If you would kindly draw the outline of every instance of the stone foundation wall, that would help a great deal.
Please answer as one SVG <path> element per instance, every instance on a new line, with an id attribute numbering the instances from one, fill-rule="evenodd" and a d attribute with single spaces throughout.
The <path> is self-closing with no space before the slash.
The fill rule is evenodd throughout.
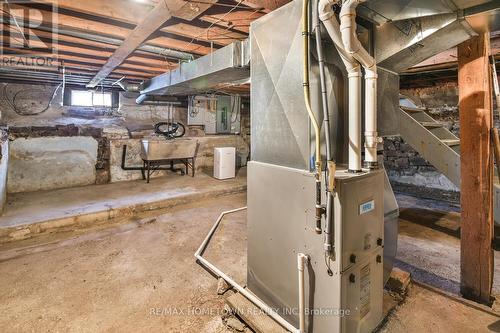
<path id="1" fill-rule="evenodd" d="M 132 180 L 142 179 L 141 171 L 128 171 L 121 168 L 123 152 L 123 145 L 127 145 L 126 166 L 129 167 L 136 166 L 141 167 L 143 164 L 140 157 L 141 145 L 141 139 L 131 139 L 127 137 L 120 138 L 116 137 L 110 140 L 110 168 L 111 182 L 125 181 Z M 238 154 L 248 154 L 249 149 L 243 138 L 239 135 L 213 135 L 209 136 L 192 137 L 193 140 L 197 140 L 199 144 L 198 154 L 196 160 L 196 172 L 203 171 L 213 175 L 214 157 L 214 148 L 219 147 L 235 147 Z M 156 177 L 163 176 L 167 171 L 158 171 L 151 176 Z"/>
<path id="2" fill-rule="evenodd" d="M 10 150 L 7 187 L 9 193 L 37 191 L 94 184 L 96 180 L 97 141 L 91 137 L 73 136 L 75 137 L 60 137 L 20 138 L 10 142 Z"/>
<path id="3" fill-rule="evenodd" d="M 121 168 L 122 152 L 123 145 L 127 145 L 126 166 L 142 166 L 142 161 L 139 157 L 141 137 L 134 138 L 126 127 L 112 126 L 101 128 L 71 125 L 13 127 L 9 129 L 9 138 L 11 145 L 8 179 L 8 193 L 37 191 L 76 186 L 141 179 L 141 171 L 126 171 Z M 247 142 L 239 135 L 220 135 L 206 136 L 197 131 L 189 131 L 193 135 L 202 135 L 193 137 L 200 143 L 196 164 L 197 170 L 206 169 L 208 173 L 212 173 L 214 161 L 214 147 L 235 147 L 238 154 L 249 155 L 249 148 Z M 154 177 L 162 176 L 166 172 L 157 172 Z M 145 136 L 152 135 L 152 131 L 144 131 Z"/>
<path id="4" fill-rule="evenodd" d="M 9 193 L 44 190 L 94 184 L 103 184 L 115 181 L 138 179 L 142 176 L 140 171 L 125 171 L 121 169 L 122 147 L 124 143 L 130 147 L 126 165 L 142 165 L 139 155 L 141 138 L 151 135 L 153 125 L 158 122 L 172 120 L 187 124 L 187 109 L 181 106 L 163 105 L 138 105 L 134 102 L 139 94 L 121 92 L 118 108 L 96 108 L 64 106 L 62 89 L 55 86 L 12 84 L 2 83 L 0 87 L 0 121 L 7 129 L 10 142 L 10 155 L 7 187 Z M 203 129 L 190 127 L 185 129 L 187 137 L 197 137 L 200 143 L 197 165 L 197 169 L 213 167 L 213 148 L 218 147 L 236 147 L 239 153 L 248 154 L 249 130 L 243 129 L 241 135 L 228 135 L 204 136 Z M 249 127 L 249 114 L 242 111 L 242 121 Z M 0 160 L 0 196 L 2 188 L 2 165 Z"/>
<path id="5" fill-rule="evenodd" d="M 458 202 L 460 196 L 459 189 L 422 157 L 400 137 L 390 137 L 384 139 L 384 163 L 395 191 L 398 191 L 422 197 Z M 435 86 L 411 89 L 403 89 L 399 92 L 411 99 L 419 106 L 428 108 L 430 114 L 434 119 L 443 123 L 446 128 L 459 137 L 460 133 L 458 102 L 458 85 L 453 81 Z M 496 126 L 500 126 L 499 118 L 495 111 L 494 121 Z"/>
<path id="6" fill-rule="evenodd" d="M 99 127 L 127 122 L 152 124 L 169 118 L 172 114 L 177 121 L 187 123 L 187 109 L 180 106 L 158 105 L 138 105 L 134 102 L 138 94 L 134 93 L 120 92 L 119 106 L 115 108 L 63 106 L 63 90 L 54 86 L 16 84 L 3 83 L 0 87 L 0 118 L 3 124 L 14 126 L 51 126 L 55 124 L 65 125 L 71 123 L 78 125 L 92 125 Z M 24 116 L 18 113 L 37 113 L 36 115 Z"/>
<path id="7" fill-rule="evenodd" d="M 109 163 L 110 157 L 109 141 L 103 128 L 98 128 L 87 126 L 77 126 L 73 124 L 67 125 L 43 126 L 13 127 L 9 128 L 9 139 L 13 142 L 20 139 L 51 138 L 61 138 L 88 137 L 93 138 L 97 143 L 97 149 L 95 163 L 94 179 L 92 182 L 88 181 L 87 184 L 104 184 L 109 182 L 110 178 L 110 167 Z M 11 184 L 9 192 L 20 192 Z M 42 139 L 39 148 L 40 152 L 44 152 L 43 141 Z M 61 148 L 60 153 L 63 154 L 65 150 Z M 15 154 L 15 149 L 10 153 Z M 16 183 L 20 182 L 12 180 Z"/>
<path id="8" fill-rule="evenodd" d="M 384 138 L 384 164 L 394 191 L 415 195 L 420 197 L 450 201 L 455 202 L 459 202 L 459 191 L 454 184 L 438 171 L 428 162 L 424 159 L 410 146 L 400 137 Z"/>

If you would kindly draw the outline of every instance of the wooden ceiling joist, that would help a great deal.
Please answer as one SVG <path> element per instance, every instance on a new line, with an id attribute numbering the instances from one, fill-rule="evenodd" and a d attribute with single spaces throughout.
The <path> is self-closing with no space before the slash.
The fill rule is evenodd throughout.
<path id="1" fill-rule="evenodd" d="M 98 57 L 94 57 L 89 55 L 85 55 L 77 54 L 69 52 L 59 52 L 53 61 L 60 61 L 64 62 L 68 61 L 75 62 L 79 63 L 83 65 L 95 65 L 102 67 L 106 62 L 108 58 Z M 165 72 L 165 70 L 161 68 L 150 67 L 143 64 L 127 60 L 119 68 L 135 71 L 143 74 L 147 76 L 151 76 Z M 38 52 L 34 52 L 27 50 L 21 50 L 15 49 L 5 48 L 5 57 L 11 58 L 11 59 L 17 55 L 23 54 L 24 55 L 35 55 L 51 57 L 53 55 L 50 53 L 45 54 Z"/>
<path id="2" fill-rule="evenodd" d="M 146 41 L 148 37 L 160 28 L 172 15 L 172 13 L 181 8 L 180 1 L 168 1 L 161 1 L 153 10 L 149 12 L 143 22 L 136 26 L 136 27 L 112 55 L 103 67 L 89 83 L 86 87 L 90 88 L 94 88 L 104 79 L 126 60 L 139 46 Z"/>
<path id="3" fill-rule="evenodd" d="M 235 33 L 219 27 L 213 27 L 209 29 L 181 23 L 172 25 L 161 30 L 166 31 L 173 32 L 178 35 L 183 35 L 192 39 L 200 41 L 201 40 L 214 43 L 220 45 L 227 45 L 235 41 L 245 39 L 247 36 L 240 33 Z"/>
<path id="4" fill-rule="evenodd" d="M 59 34 L 57 44 L 60 45 L 81 49 L 78 53 L 87 54 L 93 57 L 100 55 L 95 52 L 108 52 L 103 56 L 107 57 L 115 51 L 118 47 L 114 45 L 109 45 L 86 40 L 81 38 L 64 36 Z M 164 71 L 173 67 L 171 64 L 165 60 L 165 56 L 155 55 L 142 51 L 137 51 L 133 53 L 139 63 L 154 65 L 160 68 Z M 32 29 L 29 35 L 30 39 L 38 38 L 43 42 L 51 42 L 51 34 L 44 31 L 40 31 L 36 29 Z M 11 31 L 10 34 L 18 38 L 18 39 L 23 37 L 16 31 Z M 148 60 L 157 61 L 155 63 Z M 143 69 L 148 69 L 145 65 Z"/>
<path id="5" fill-rule="evenodd" d="M 217 15 L 204 15 L 199 19 L 211 24 L 216 24 L 223 27 L 230 28 L 234 31 L 238 31 L 247 34 L 249 33 L 249 27 L 251 22 L 260 17 L 264 15 L 259 12 L 236 11 L 226 15 L 221 14 Z"/>
<path id="6" fill-rule="evenodd" d="M 105 34 L 110 37 L 125 40 L 133 30 L 110 24 L 97 21 L 89 20 L 82 18 L 59 13 L 57 17 L 58 28 L 74 30 L 98 35 L 101 34 Z M 152 45 L 176 50 L 190 52 L 190 48 L 186 46 L 190 40 L 183 36 L 177 37 L 171 34 L 165 33 L 161 34 L 164 38 L 151 42 Z M 20 11 L 13 11 L 12 14 L 16 19 L 19 22 L 25 23 Z M 191 47 L 194 48 L 199 46 L 203 46 L 206 48 L 199 48 L 198 50 L 208 49 L 209 44 L 203 42 L 199 43 L 195 41 Z M 39 25 L 45 23 L 32 18 L 30 23 L 34 25 Z M 22 10 L 25 6 L 13 5 L 13 9 Z M 40 10 L 43 15 L 50 15 L 49 11 Z M 204 55 L 203 51 L 199 51 L 197 54 Z M 182 0 L 174 0 L 183 2 Z"/>
<path id="7" fill-rule="evenodd" d="M 109 18 L 132 24 L 137 24 L 143 20 L 154 7 L 153 6 L 135 1 L 123 0 L 108 0 L 104 1 L 100 0 L 87 0 L 83 1 L 77 0 L 36 0 L 33 2 L 55 5 L 59 8 L 63 8 L 96 16 L 104 18 Z"/>
<path id="8" fill-rule="evenodd" d="M 83 45 L 77 46 L 79 44 L 59 42 L 55 47 L 56 52 L 62 54 L 64 53 L 90 57 L 95 58 L 108 59 L 116 51 L 113 49 L 103 49 L 87 48 Z M 127 60 L 144 65 L 148 65 L 164 71 L 174 67 L 160 57 L 152 57 L 148 55 L 133 53 Z M 34 40 L 30 42 L 32 46 L 44 47 L 46 40 L 42 36 L 39 41 Z M 19 49 L 12 49 L 14 52 Z"/>
<path id="9" fill-rule="evenodd" d="M 57 38 L 54 49 L 58 59 L 68 71 L 81 74 L 90 81 L 87 86 L 94 87 L 108 77 L 113 78 L 125 76 L 129 79 L 138 81 L 153 77 L 177 67 L 180 61 L 190 60 L 207 54 L 234 41 L 244 39 L 248 36 L 249 24 L 269 11 L 267 5 L 278 6 L 283 0 L 245 0 L 140 0 L 33 0 L 21 3 L 11 3 L 11 16 L 16 18 L 16 24 L 6 16 L 0 17 L 2 24 L 2 34 L 8 34 L 23 39 L 23 34 L 30 39 L 31 47 L 42 47 L 43 42 L 50 42 L 55 33 Z M 28 8 L 38 10 L 44 16 L 51 15 L 55 7 L 57 31 L 45 23 L 30 17 L 30 22 L 25 22 L 22 11 Z M 35 54 L 34 49 L 28 48 L 17 49 L 2 45 L 7 54 L 0 58 Z M 52 56 L 48 53 L 41 52 L 37 50 L 39 55 Z M 39 43 L 32 41 L 31 37 L 39 38 Z M 0 78 L 6 78 L 5 73 L 0 73 Z M 29 24 L 38 28 L 27 28 Z M 29 68 L 36 71 L 40 68 Z"/>

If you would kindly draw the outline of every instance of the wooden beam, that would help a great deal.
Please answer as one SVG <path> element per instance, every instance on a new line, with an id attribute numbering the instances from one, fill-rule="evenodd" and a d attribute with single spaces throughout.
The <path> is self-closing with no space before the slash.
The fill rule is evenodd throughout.
<path id="1" fill-rule="evenodd" d="M 104 1 L 100 0 L 32 0 L 30 2 L 54 5 L 58 8 L 70 10 L 78 13 L 82 13 L 106 19 L 110 19 L 126 23 L 137 25 L 143 21 L 155 6 L 151 3 L 137 2 L 137 0 L 108 0 Z M 172 15 L 189 21 L 193 20 L 212 6 L 217 0 L 205 0 L 201 1 L 182 1 L 179 5 L 175 5 L 175 10 Z"/>
<path id="2" fill-rule="evenodd" d="M 465 298 L 487 304 L 491 303 L 491 293 L 493 277 L 493 252 L 492 248 L 493 232 L 493 204 L 492 200 L 493 166 L 490 134 L 493 120 L 491 85 L 491 76 L 489 62 L 489 34 L 481 34 L 458 46 L 458 54 L 459 74 L 458 72 L 461 154 L 461 293 Z"/>
<path id="3" fill-rule="evenodd" d="M 222 26 L 245 33 L 249 34 L 249 27 L 252 21 L 259 18 L 264 15 L 260 11 L 236 10 L 228 14 L 221 14 L 203 15 L 199 19 L 210 23 L 215 23 L 220 26 Z"/>
<path id="4" fill-rule="evenodd" d="M 236 33 L 220 27 L 214 26 L 209 29 L 195 26 L 183 23 L 179 23 L 174 25 L 170 25 L 162 29 L 162 31 L 169 32 L 198 40 L 211 41 L 219 45 L 227 45 L 237 40 L 244 40 L 247 36 L 240 33 Z"/>
<path id="5" fill-rule="evenodd" d="M 243 3 L 248 6 L 255 8 L 260 8 L 264 9 L 264 11 L 268 12 L 276 9 L 290 2 L 292 0 L 247 0 L 243 1 Z"/>
<path id="6" fill-rule="evenodd" d="M 97 48 L 89 46 L 84 43 L 77 43 L 65 41 L 64 39 L 59 40 L 55 48 L 58 53 L 64 52 L 73 54 L 95 58 L 108 59 L 116 51 L 117 47 Z M 154 70 L 160 70 L 163 72 L 174 67 L 166 62 L 165 59 L 158 56 L 155 56 L 141 52 L 134 52 L 128 59 L 128 60 L 136 63 L 147 70 L 147 66 Z M 37 36 L 38 40 L 32 40 L 29 44 L 33 47 L 43 47 L 45 39 L 42 34 Z M 12 33 L 11 35 L 21 38 L 19 33 Z"/>
<path id="7" fill-rule="evenodd" d="M 425 67 L 443 64 L 446 63 L 456 63 L 457 59 L 457 48 L 455 47 L 448 50 L 442 52 L 418 64 L 411 68 L 416 70 L 420 67 Z M 491 54 L 496 55 L 500 54 L 500 36 L 496 36 L 490 39 Z"/>
<path id="8" fill-rule="evenodd" d="M 104 1 L 100 0 L 87 0 L 83 1 L 79 0 L 35 0 L 34 2 L 49 4 L 57 6 L 57 8 L 63 8 L 101 17 L 105 18 L 109 18 L 132 24 L 137 24 L 143 20 L 154 7 L 149 4 L 145 4 L 141 2 L 126 0 L 108 0 Z"/>
<path id="9" fill-rule="evenodd" d="M 59 29 L 66 30 L 72 30 L 99 35 L 101 35 L 117 39 L 125 40 L 130 34 L 132 30 L 122 27 L 102 22 L 94 21 L 59 13 L 57 16 L 57 21 Z M 190 39 L 185 37 L 176 37 L 170 34 L 162 33 L 165 35 L 171 35 L 171 37 L 168 36 L 157 38 L 146 43 L 154 46 L 172 49 L 181 51 L 188 52 L 192 49 L 196 49 L 195 54 L 204 55 L 211 51 L 207 43 L 198 42 L 189 43 Z M 24 19 L 22 10 L 28 7 L 17 4 L 11 4 L 12 9 L 11 14 L 20 22 L 24 22 L 24 24 L 29 24 Z M 30 24 L 37 26 L 44 22 L 30 18 Z M 44 15 L 50 15 L 50 12 L 41 9 L 37 9 Z M 185 2 L 181 0 L 167 0 L 175 3 L 184 4 Z"/>
<path id="10" fill-rule="evenodd" d="M 87 86 L 89 88 L 94 88 L 116 68 L 122 64 L 139 46 L 147 40 L 149 36 L 159 29 L 172 15 L 184 5 L 184 1 L 171 0 L 169 1 L 160 1 L 158 5 L 151 11 L 148 14 L 144 21 L 135 28 L 108 60 L 107 62 L 95 77 L 91 80 Z"/>
<path id="11" fill-rule="evenodd" d="M 124 39 L 129 34 L 126 30 L 131 31 L 144 20 L 150 12 L 150 8 L 138 5 L 132 1 L 117 0 L 112 0 L 111 3 L 93 0 L 86 2 L 71 0 L 51 0 L 42 2 L 50 2 L 57 6 L 59 23 L 63 24 L 82 19 L 91 24 L 99 25 L 106 24 L 112 27 L 110 31 L 117 33 L 121 33 L 125 32 Z M 206 1 L 202 4 L 192 3 L 182 0 L 169 0 L 171 3 L 167 6 L 174 8 L 171 19 L 180 19 L 188 24 L 213 4 Z M 165 34 L 166 37 L 172 37 L 180 41 L 189 42 L 192 40 L 184 34 L 180 34 L 170 31 Z M 52 9 L 43 3 L 27 3 L 23 7 L 35 8 L 42 12 Z M 110 4 L 120 9 L 114 11 L 110 9 Z M 200 39 L 199 45 L 210 46 L 208 43 L 203 43 Z M 131 12 L 125 15 L 124 11 Z"/>
<path id="12" fill-rule="evenodd" d="M 83 65 L 97 65 L 99 70 L 106 62 L 108 58 L 99 57 L 89 54 L 76 53 L 59 50 L 56 56 L 50 53 L 45 54 L 43 53 L 30 51 L 29 49 L 18 49 L 4 48 L 5 53 L 3 59 L 8 62 L 8 59 L 12 59 L 22 55 L 29 55 L 44 56 L 55 59 L 55 61 L 62 61 L 82 64 Z M 169 67 L 165 69 L 146 66 L 135 61 L 130 61 L 130 57 L 118 68 L 137 72 L 146 76 L 155 75 L 163 73 L 169 68 L 176 68 L 177 65 Z"/>

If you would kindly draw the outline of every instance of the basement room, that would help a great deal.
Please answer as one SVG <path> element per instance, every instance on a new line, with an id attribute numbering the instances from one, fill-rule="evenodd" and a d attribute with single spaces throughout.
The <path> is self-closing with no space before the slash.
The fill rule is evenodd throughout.
<path id="1" fill-rule="evenodd" d="M 494 0 L 51 0 L 1 0 L 0 69 L 0 332 L 340 333 L 500 332 L 500 1 Z"/>

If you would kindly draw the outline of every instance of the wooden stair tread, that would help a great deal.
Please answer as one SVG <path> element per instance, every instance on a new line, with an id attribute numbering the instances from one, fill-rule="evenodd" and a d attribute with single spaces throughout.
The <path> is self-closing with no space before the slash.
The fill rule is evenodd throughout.
<path id="1" fill-rule="evenodd" d="M 424 127 L 441 128 L 444 126 L 442 123 L 430 121 L 427 122 L 423 121 L 425 122 L 420 122 Z"/>
<path id="2" fill-rule="evenodd" d="M 424 108 L 419 108 L 404 106 L 400 106 L 400 107 L 403 111 L 410 112 L 424 112 L 427 110 Z"/>
<path id="3" fill-rule="evenodd" d="M 455 146 L 460 144 L 460 140 L 458 139 L 442 139 L 444 140 L 440 140 L 444 143 L 449 146 Z"/>

